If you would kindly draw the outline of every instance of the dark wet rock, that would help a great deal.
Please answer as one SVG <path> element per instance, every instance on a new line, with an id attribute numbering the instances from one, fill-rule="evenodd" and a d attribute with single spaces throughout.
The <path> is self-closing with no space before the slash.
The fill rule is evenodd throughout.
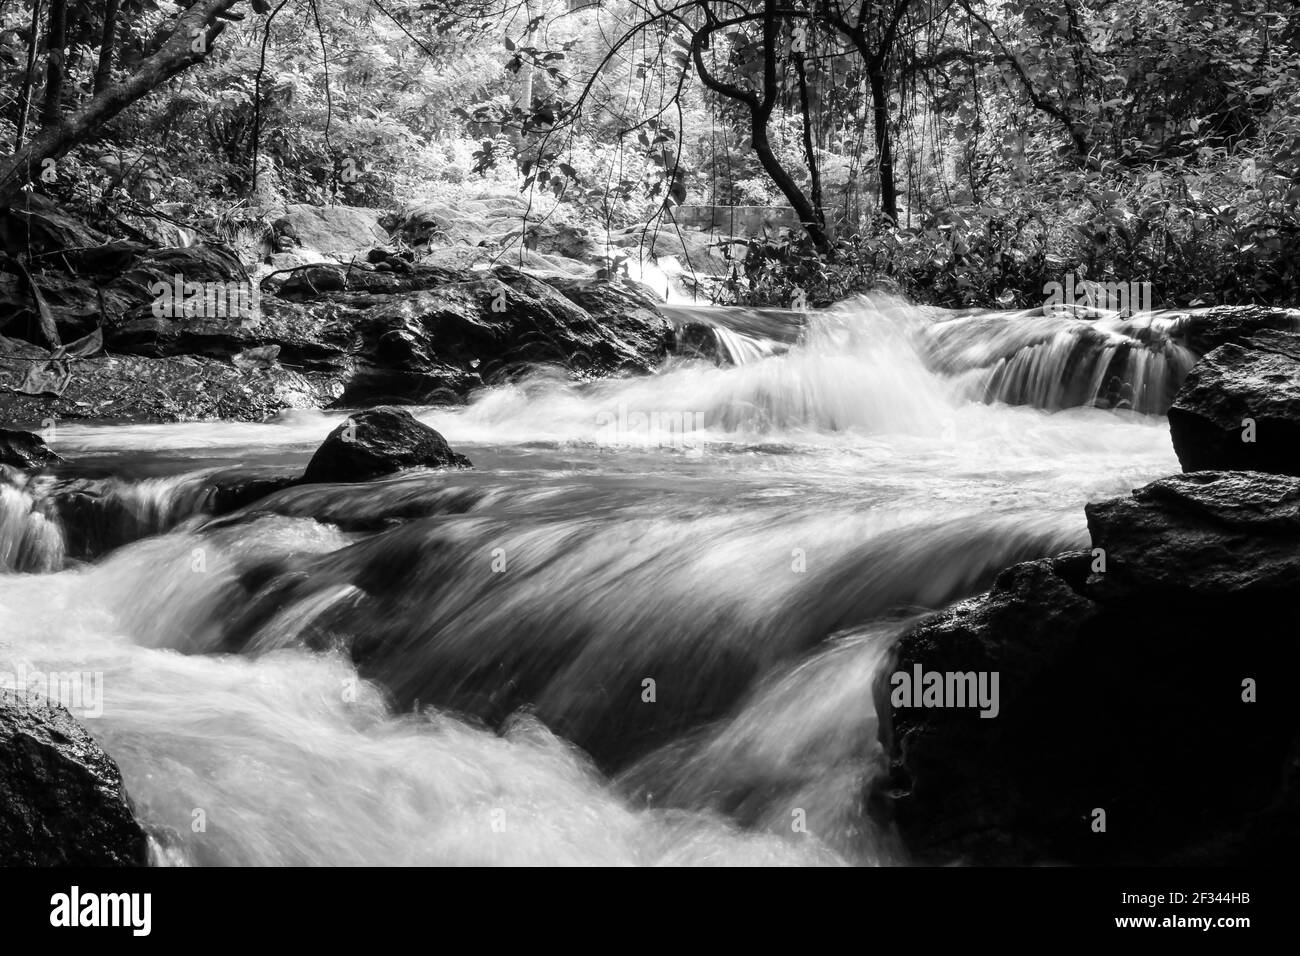
<path id="1" fill-rule="evenodd" d="M 352 367 L 349 355 L 350 335 L 329 308 L 313 309 L 297 303 L 269 298 L 262 301 L 256 317 L 249 320 L 197 317 L 179 319 L 146 315 L 116 325 L 109 333 L 108 344 L 112 351 L 155 358 L 188 355 L 233 361 L 240 353 L 258 349 L 275 349 L 278 361 L 295 369 L 344 375 Z"/>
<path id="2" fill-rule="evenodd" d="M 148 863 L 147 837 L 133 815 L 117 765 L 63 706 L 0 689 L 0 866 L 142 866 Z"/>
<path id="3" fill-rule="evenodd" d="M 717 332 L 714 327 L 698 322 L 688 322 L 676 327 L 674 333 L 672 352 L 683 358 L 701 359 L 712 362 L 716 365 L 731 364 L 726 352 L 719 342 Z"/>
<path id="4" fill-rule="evenodd" d="M 608 328 L 623 330 L 626 337 L 624 341 L 639 354 L 657 363 L 666 358 L 668 344 L 671 339 L 671 325 L 659 311 L 660 300 L 644 287 L 630 281 L 605 281 L 583 278 L 554 276 L 546 278 L 547 283 Z"/>
<path id="5" fill-rule="evenodd" d="M 1170 337 L 1184 344 L 1198 355 L 1205 355 L 1222 345 L 1231 343 L 1240 344 L 1246 339 L 1267 330 L 1300 331 L 1300 310 L 1254 305 L 1248 306 L 1219 306 L 1195 310 L 1177 319 L 1170 331 Z"/>
<path id="6" fill-rule="evenodd" d="M 0 245 L 11 255 L 23 254 L 55 260 L 45 263 L 51 266 L 69 265 L 67 250 L 80 250 L 99 246 L 109 241 L 108 236 L 84 223 L 64 210 L 49 198 L 34 192 L 24 192 L 12 201 L 8 207 L 0 212 Z"/>
<path id="7" fill-rule="evenodd" d="M 253 293 L 249 278 L 233 252 L 219 246 L 203 245 L 172 249 L 147 249 L 138 244 L 112 244 L 84 252 L 98 257 L 98 269 L 53 268 L 54 263 L 45 259 L 31 272 L 48 305 L 64 343 L 79 338 L 104 325 L 106 342 L 117 351 L 133 351 L 129 334 L 119 339 L 118 330 L 141 320 L 157 318 L 156 312 L 167 310 L 169 323 L 177 326 L 206 318 L 202 312 L 185 314 L 186 284 L 203 284 L 205 296 L 208 288 L 230 288 L 251 299 Z M 14 274 L 0 274 L 0 324 L 6 334 L 42 344 L 35 322 L 36 308 L 24 283 Z M 224 322 L 238 323 L 238 316 L 212 315 Z"/>
<path id="8" fill-rule="evenodd" d="M 280 286 L 276 293 L 280 296 L 289 299 L 314 297 L 323 293 L 341 291 L 348 288 L 351 269 L 345 267 L 327 263 L 316 263 L 308 265 L 296 267 Z"/>
<path id="9" fill-rule="evenodd" d="M 26 470 L 47 467 L 58 463 L 63 460 L 49 448 L 40 436 L 29 432 L 4 428 L 0 428 L 0 464 Z"/>
<path id="10" fill-rule="evenodd" d="M 417 404 L 454 401 L 476 388 L 510 379 L 538 365 L 558 366 L 578 378 L 649 372 L 658 365 L 666 351 L 669 327 L 648 301 L 622 289 L 599 293 L 593 286 L 565 285 L 567 296 L 546 281 L 504 266 L 490 272 L 466 272 L 418 267 L 407 274 L 352 271 L 348 290 L 363 293 L 349 297 L 348 307 L 364 309 L 353 324 L 360 340 L 356 355 L 357 366 L 339 405 L 364 405 L 382 401 Z M 582 307 L 574 298 L 586 301 L 595 311 Z"/>
<path id="11" fill-rule="evenodd" d="M 414 467 L 471 467 L 468 459 L 452 450 L 440 433 L 415 419 L 408 411 L 395 408 L 381 407 L 355 413 L 330 433 L 310 461 L 301 479 L 303 483 L 361 482 Z"/>
<path id="12" fill-rule="evenodd" d="M 1264 332 L 1244 339 L 1240 344 L 1229 343 L 1212 350 L 1190 371 L 1168 414 L 1173 445 L 1185 472 L 1207 469 L 1238 469 L 1300 475 L 1300 333 Z"/>
<path id="13" fill-rule="evenodd" d="M 1002 573 L 989 593 L 926 619 L 902 636 L 874 691 L 889 771 L 872 786 L 869 803 L 876 818 L 896 824 L 914 859 L 932 863 L 1224 864 L 1290 860 L 1300 846 L 1300 701 L 1280 683 L 1300 665 L 1300 645 L 1288 638 L 1300 623 L 1294 595 L 1300 582 L 1300 481 L 1279 475 L 1202 473 L 1164 479 L 1136 491 L 1133 497 L 1088 506 L 1093 547 L 1104 552 L 1104 571 L 1094 550 L 1018 565 Z M 977 709 L 892 706 L 891 674 L 922 672 L 998 672 L 998 715 L 983 719 Z M 1243 680 L 1257 680 L 1257 702 L 1244 702 Z M 1105 832 L 1094 832 L 1097 808 L 1105 811 Z"/>
<path id="14" fill-rule="evenodd" d="M 315 485 L 293 482 L 264 496 L 256 496 L 238 510 L 204 523 L 204 533 L 236 526 L 269 514 L 310 519 L 336 526 L 342 531 L 371 533 L 386 530 L 407 521 L 430 517 L 466 513 L 482 502 L 488 493 L 485 489 L 455 486 L 430 486 L 429 482 L 412 477 L 411 481 L 386 481 L 382 487 L 367 484 Z"/>
<path id="15" fill-rule="evenodd" d="M 390 248 L 377 247 L 367 252 L 366 261 L 375 267 L 376 271 L 412 272 L 414 257 L 413 253 L 408 252 L 400 253 Z"/>
<path id="16" fill-rule="evenodd" d="M 1089 504 L 1084 508 L 1095 547 L 1106 548 L 1107 572 L 1090 580 L 1089 592 L 1111 602 L 1122 598 L 1148 602 L 1177 599 L 1182 603 L 1209 604 L 1234 600 L 1274 601 L 1300 592 L 1300 481 L 1288 476 L 1247 472 L 1203 471 L 1158 480 L 1134 491 L 1131 497 Z"/>

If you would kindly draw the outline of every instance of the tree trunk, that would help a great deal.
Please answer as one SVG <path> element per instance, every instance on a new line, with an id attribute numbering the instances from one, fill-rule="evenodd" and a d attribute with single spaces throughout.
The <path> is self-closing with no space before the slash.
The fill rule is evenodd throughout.
<path id="1" fill-rule="evenodd" d="M 818 224 L 825 227 L 825 217 L 822 187 L 813 134 L 811 109 L 809 97 L 804 54 L 797 51 L 794 55 L 797 68 L 799 87 L 801 111 L 803 115 L 803 143 L 810 176 L 810 199 Z"/>
<path id="2" fill-rule="evenodd" d="M 97 95 L 105 89 L 111 81 L 113 56 L 116 39 L 120 0 L 106 0 L 100 55 L 94 79 L 93 94 Z"/>
<path id="3" fill-rule="evenodd" d="M 60 158 L 73 148 L 93 135 L 103 124 L 174 76 L 205 58 L 217 36 L 224 30 L 225 21 L 218 18 L 241 0 L 199 0 L 179 16 L 174 32 L 155 53 L 143 61 L 135 72 L 120 83 L 102 91 L 74 114 L 57 119 L 0 165 L 0 207 L 6 205 L 23 187 L 34 169 L 39 169 L 46 158 Z M 195 42 L 201 35 L 203 43 Z"/>
<path id="4" fill-rule="evenodd" d="M 872 98 L 874 134 L 877 156 L 880 187 L 880 210 L 890 221 L 897 222 L 898 214 L 897 192 L 895 183 L 891 141 L 888 128 L 889 118 L 888 99 L 883 72 L 872 72 L 869 77 Z"/>
<path id="5" fill-rule="evenodd" d="M 42 5 L 42 0 L 34 0 L 32 12 L 30 40 L 26 67 L 19 99 L 19 111 L 16 125 L 15 152 L 21 148 L 24 140 L 30 111 L 36 66 L 36 58 L 39 39 L 39 22 Z"/>
<path id="6" fill-rule="evenodd" d="M 765 171 L 795 211 L 808 234 L 819 251 L 829 252 L 831 245 L 819 213 L 783 166 L 771 147 L 766 123 L 755 117 L 751 130 L 751 137 L 753 149 Z"/>
<path id="7" fill-rule="evenodd" d="M 51 0 L 47 31 L 47 75 L 41 119 L 43 127 L 53 126 L 59 120 L 65 75 L 65 61 L 67 41 L 67 0 Z"/>
<path id="8" fill-rule="evenodd" d="M 775 154 L 770 143 L 768 125 L 778 98 L 777 58 L 776 46 L 780 25 L 776 0 L 765 0 L 763 27 L 764 59 L 762 95 L 720 80 L 707 69 L 703 59 L 703 51 L 710 36 L 722 26 L 717 20 L 698 29 L 692 37 L 689 48 L 698 75 L 710 90 L 744 106 L 750 115 L 751 145 L 763 168 L 794 210 L 818 251 L 830 255 L 834 252 L 820 212 L 802 191 Z"/>

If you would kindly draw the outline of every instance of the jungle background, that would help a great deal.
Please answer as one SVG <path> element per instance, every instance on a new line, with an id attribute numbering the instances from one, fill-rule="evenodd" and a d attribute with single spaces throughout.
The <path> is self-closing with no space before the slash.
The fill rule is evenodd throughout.
<path id="1" fill-rule="evenodd" d="M 1161 306 L 1254 302 L 1295 304 L 1300 270 L 1300 20 L 1292 3 L 1271 0 L 1201 3 L 1188 0 L 525 0 L 324 0 L 155 2 L 150 0 L 0 2 L 0 202 L 40 193 L 115 236 L 161 222 L 232 242 L 245 259 L 266 259 L 270 222 L 292 203 L 387 210 L 407 222 L 413 208 L 448 210 L 420 240 L 422 254 L 439 245 L 477 245 L 505 258 L 559 227 L 590 237 L 602 270 L 626 269 L 627 250 L 603 240 L 635 233 L 639 252 L 705 250 L 715 280 L 703 288 L 717 302 L 782 303 L 800 289 L 820 303 L 876 287 L 948 307 L 1032 305 L 1064 274 L 1150 283 Z M 785 207 L 787 224 L 738 238 L 710 223 L 701 242 L 682 241 L 691 207 Z M 512 219 L 508 231 L 488 238 L 480 230 L 484 208 Z"/>

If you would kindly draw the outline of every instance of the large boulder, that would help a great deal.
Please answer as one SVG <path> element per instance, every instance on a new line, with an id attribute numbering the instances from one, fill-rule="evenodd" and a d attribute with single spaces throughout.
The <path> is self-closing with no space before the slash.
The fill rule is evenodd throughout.
<path id="1" fill-rule="evenodd" d="M 63 706 L 0 690 L 0 866 L 140 866 L 148 864 L 148 839 L 133 815 L 118 767 Z"/>
<path id="2" fill-rule="evenodd" d="M 383 213 L 377 210 L 359 207 L 339 206 L 318 206 L 300 204 L 287 207 L 285 214 L 274 222 L 272 227 L 276 236 L 286 238 L 299 246 L 322 254 L 347 257 L 361 254 L 388 241 L 388 233 L 380 224 Z"/>
<path id="3" fill-rule="evenodd" d="M 63 460 L 49 448 L 40 436 L 29 432 L 5 428 L 0 428 L 0 465 L 6 465 L 24 470 L 42 468 L 58 463 Z"/>
<path id="4" fill-rule="evenodd" d="M 301 479 L 303 484 L 333 482 L 360 482 L 414 467 L 471 467 L 469 460 L 451 449 L 440 433 L 415 419 L 408 411 L 395 408 L 381 407 L 356 413 L 330 433 L 311 459 Z"/>
<path id="5" fill-rule="evenodd" d="M 598 253 L 597 246 L 588 230 L 581 226 L 568 223 L 553 223 L 548 222 L 531 225 L 522 237 L 525 247 L 529 250 L 543 255 L 559 257 L 580 262 L 592 262 Z"/>
<path id="6" fill-rule="evenodd" d="M 648 296 L 628 287 L 559 278 L 544 279 L 503 265 L 491 271 L 463 271 L 420 265 L 404 272 L 382 271 L 356 266 L 349 269 L 312 266 L 281 286 L 278 295 L 319 309 L 331 308 L 357 338 L 353 356 L 357 365 L 338 404 L 348 406 L 388 403 L 430 404 L 460 400 L 474 389 L 509 379 L 538 365 L 558 366 L 578 379 L 653 371 L 666 355 L 671 328 Z"/>
<path id="7" fill-rule="evenodd" d="M 108 237 L 65 211 L 53 200 L 38 193 L 25 191 L 0 212 L 0 247 L 12 255 L 49 255 L 59 258 L 66 255 L 75 256 L 77 251 L 97 247 L 109 241 Z"/>
<path id="8" fill-rule="evenodd" d="M 137 243 L 108 243 L 77 253 L 81 257 L 65 268 L 51 268 L 53 261 L 43 260 L 43 269 L 33 274 L 64 342 L 80 338 L 101 325 L 105 326 L 106 342 L 117 351 L 137 351 L 130 333 L 118 337 L 120 328 L 132 329 L 132 323 L 155 318 L 155 306 L 166 301 L 159 288 L 184 290 L 187 284 L 202 284 L 204 291 L 233 289 L 247 300 L 254 296 L 250 280 L 234 253 L 222 246 L 202 244 L 184 248 L 148 249 Z M 35 321 L 37 308 L 25 284 L 14 274 L 0 274 L 0 325 L 6 333 L 40 343 Z M 167 325 L 178 326 L 204 320 L 204 314 L 183 314 L 179 309 L 165 317 Z M 238 316 L 229 318 L 229 322 L 238 325 Z M 178 304 L 184 306 L 184 294 Z"/>
<path id="9" fill-rule="evenodd" d="M 1087 507 L 1094 550 L 1016 566 L 1002 573 L 989 593 L 926 619 L 903 635 L 877 682 L 875 697 L 889 767 L 872 785 L 868 805 L 879 820 L 894 824 L 916 860 L 929 863 L 1215 864 L 1289 861 L 1300 847 L 1300 701 L 1286 686 L 1300 662 L 1300 644 L 1288 638 L 1300 624 L 1300 480 L 1282 476 L 1207 472 L 1163 479 L 1120 499 Z M 998 675 L 995 717 L 971 707 L 925 706 L 895 692 L 919 667 L 919 673 Z"/>
<path id="10" fill-rule="evenodd" d="M 1185 471 L 1209 469 L 1240 469 L 1300 475 L 1300 334 L 1273 331 L 1259 333 L 1236 344 L 1223 344 L 1204 357 L 1190 372 L 1168 413 L 1173 446 Z"/>
<path id="11" fill-rule="evenodd" d="M 1260 604 L 1285 603 L 1300 591 L 1300 481 L 1289 476 L 1246 472 L 1203 471 L 1161 479 L 1134 491 L 1130 497 L 1089 504 L 1085 508 L 1094 546 L 1106 550 L 1106 572 L 1089 578 L 1087 593 L 1110 604 L 1129 600 L 1149 604 L 1177 600 L 1183 605 L 1206 604 L 1216 607 L 1225 602 L 1252 600 Z"/>
<path id="12" fill-rule="evenodd" d="M 295 368 L 313 371 L 343 373 L 350 368 L 350 334 L 327 308 L 313 309 L 294 302 L 269 298 L 259 301 L 255 316 L 247 320 L 203 316 L 183 317 L 156 316 L 145 313 L 113 325 L 106 342 L 112 351 L 157 358 L 170 356 L 191 355 L 234 361 L 236 356 L 251 349 L 274 348 L 279 360 Z"/>

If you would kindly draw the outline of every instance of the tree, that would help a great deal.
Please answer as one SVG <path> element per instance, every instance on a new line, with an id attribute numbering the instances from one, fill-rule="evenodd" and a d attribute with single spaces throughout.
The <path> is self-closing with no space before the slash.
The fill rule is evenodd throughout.
<path id="1" fill-rule="evenodd" d="M 47 76 L 41 117 L 43 126 L 57 124 L 60 114 L 65 72 L 67 37 L 67 0 L 51 0 L 48 18 L 47 39 Z"/>
<path id="2" fill-rule="evenodd" d="M 0 205 L 6 204 L 19 193 L 35 172 L 40 171 L 47 159 L 58 159 L 92 136 L 108 121 L 167 81 L 205 58 L 228 21 L 241 16 L 230 11 L 242 0 L 197 0 L 178 16 L 172 32 L 155 52 L 143 60 L 132 73 L 119 83 L 102 90 L 76 112 L 66 116 L 50 110 L 50 96 L 47 88 L 45 125 L 37 135 L 17 148 L 12 155 L 0 163 Z"/>
<path id="3" fill-rule="evenodd" d="M 106 0 L 103 18 L 103 25 L 100 54 L 94 78 L 93 94 L 99 94 L 111 83 L 114 51 L 117 35 L 120 0 Z"/>

